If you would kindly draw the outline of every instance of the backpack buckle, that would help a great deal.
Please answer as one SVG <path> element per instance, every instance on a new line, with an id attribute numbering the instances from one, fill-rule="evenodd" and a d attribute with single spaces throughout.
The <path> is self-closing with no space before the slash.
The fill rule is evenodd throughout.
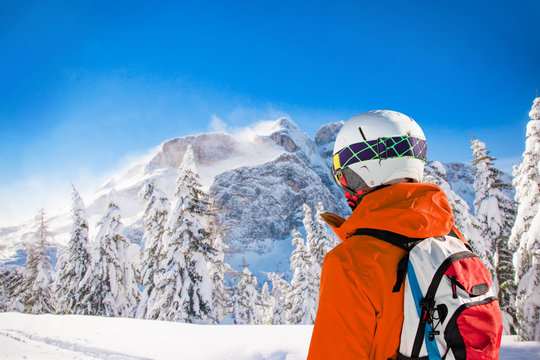
<path id="1" fill-rule="evenodd" d="M 422 310 L 421 313 L 420 317 L 420 321 L 424 323 L 430 323 L 430 325 L 433 321 L 433 314 L 436 309 L 435 308 L 435 303 L 433 299 L 428 298 L 424 298 L 420 301 L 419 305 Z"/>
<path id="2" fill-rule="evenodd" d="M 429 341 L 433 341 L 434 340 L 436 335 L 440 335 L 440 332 L 438 331 L 432 330 L 434 331 L 430 331 L 428 335 L 428 339 Z"/>

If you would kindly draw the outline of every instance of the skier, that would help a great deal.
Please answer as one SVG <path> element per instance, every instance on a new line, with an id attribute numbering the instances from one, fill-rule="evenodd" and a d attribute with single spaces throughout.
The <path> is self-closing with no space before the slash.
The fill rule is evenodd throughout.
<path id="1" fill-rule="evenodd" d="M 377 229 L 403 235 L 412 238 L 423 238 L 448 235 L 453 228 L 463 242 L 463 238 L 453 226 L 453 213 L 444 192 L 435 185 L 421 183 L 426 156 L 426 139 L 420 126 L 411 118 L 398 112 L 378 110 L 354 116 L 344 124 L 335 141 L 332 172 L 338 184 L 344 191 L 348 203 L 353 210 L 352 215 L 346 220 L 334 214 L 326 213 L 322 216 L 343 242 L 331 251 L 325 258 L 322 270 L 318 310 L 309 349 L 308 360 L 327 359 L 388 359 L 397 357 L 403 320 L 404 286 L 397 292 L 393 292 L 398 264 L 406 254 L 405 250 L 369 235 L 353 235 L 357 229 Z"/>

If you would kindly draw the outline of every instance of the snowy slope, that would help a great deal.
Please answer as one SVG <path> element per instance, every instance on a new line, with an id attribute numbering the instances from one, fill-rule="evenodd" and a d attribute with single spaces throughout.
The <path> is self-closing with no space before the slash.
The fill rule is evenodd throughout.
<path id="1" fill-rule="evenodd" d="M 269 325 L 263 326 L 241 325 L 199 325 L 143 320 L 65 315 L 31 315 L 16 313 L 1 313 L 0 318 L 0 359 L 59 359 L 113 359 L 126 360 L 155 359 L 222 360 L 298 360 L 306 358 L 313 326 L 301 325 Z M 505 360 L 515 359 L 531 360 L 540 358 L 540 343 L 516 343 L 513 337 L 503 337 L 503 342 L 500 359 Z"/>

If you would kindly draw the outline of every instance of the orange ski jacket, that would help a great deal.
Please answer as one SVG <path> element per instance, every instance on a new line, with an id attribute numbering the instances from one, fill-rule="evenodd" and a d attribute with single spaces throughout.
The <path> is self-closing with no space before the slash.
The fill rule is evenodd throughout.
<path id="1" fill-rule="evenodd" d="M 414 238 L 421 238 L 447 235 L 453 227 L 453 214 L 445 194 L 440 188 L 433 184 L 401 183 L 383 188 L 367 194 L 347 220 L 327 212 L 322 216 L 343 242 L 326 255 L 322 269 L 318 310 L 312 335 L 308 356 L 308 360 L 326 360 L 371 359 L 384 360 L 397 357 L 403 320 L 403 285 L 399 293 L 392 292 L 396 280 L 398 263 L 407 254 L 404 250 L 381 240 L 365 235 L 351 235 L 359 228 L 370 228 L 390 231 Z"/>

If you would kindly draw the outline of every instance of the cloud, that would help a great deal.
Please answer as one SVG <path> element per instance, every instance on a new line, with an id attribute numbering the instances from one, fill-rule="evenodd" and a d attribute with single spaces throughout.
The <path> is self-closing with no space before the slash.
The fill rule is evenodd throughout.
<path id="1" fill-rule="evenodd" d="M 99 172 L 84 168 L 72 169 L 66 169 L 60 172 L 50 173 L 36 172 L 12 183 L 5 183 L 0 186 L 0 196 L 3 204 L 0 208 L 0 227 L 16 226 L 27 222 L 35 217 L 40 208 L 44 208 L 47 218 L 70 210 L 71 204 L 72 184 L 78 190 L 87 205 L 94 200 L 96 192 L 106 181 L 120 178 L 130 169 L 139 164 L 149 162 L 162 147 L 158 146 L 143 153 L 131 153 L 120 158 L 113 169 L 105 169 Z"/>
<path id="2" fill-rule="evenodd" d="M 283 117 L 290 118 L 288 114 L 280 110 L 277 110 L 270 105 L 263 108 L 247 107 L 242 106 L 234 108 L 231 112 L 224 116 L 225 120 L 215 114 L 211 116 L 211 121 L 208 127 L 209 131 L 221 132 L 225 132 L 230 134 L 238 140 L 243 141 L 251 141 L 257 136 L 263 136 L 268 135 L 277 130 L 276 127 L 276 120 Z"/>
<path id="3" fill-rule="evenodd" d="M 228 132 L 227 129 L 228 127 L 226 123 L 220 118 L 216 115 L 214 113 L 211 117 L 211 121 L 208 127 L 209 131 L 214 132 Z"/>
<path id="4" fill-rule="evenodd" d="M 233 129 L 232 132 L 233 136 L 238 140 L 251 142 L 258 136 L 267 136 L 277 130 L 276 124 L 276 120 L 262 120 L 255 123 L 249 126 L 241 127 Z"/>
<path id="5" fill-rule="evenodd" d="M 47 178 L 39 174 L 35 174 L 11 184 L 0 187 L 0 197 L 3 203 L 0 209 L 0 227 L 18 225 L 28 221 L 34 218 L 40 208 L 44 208 L 45 212 L 47 216 L 58 213 L 63 210 L 69 209 L 71 193 L 71 187 L 69 181 L 56 175 L 49 175 Z"/>

